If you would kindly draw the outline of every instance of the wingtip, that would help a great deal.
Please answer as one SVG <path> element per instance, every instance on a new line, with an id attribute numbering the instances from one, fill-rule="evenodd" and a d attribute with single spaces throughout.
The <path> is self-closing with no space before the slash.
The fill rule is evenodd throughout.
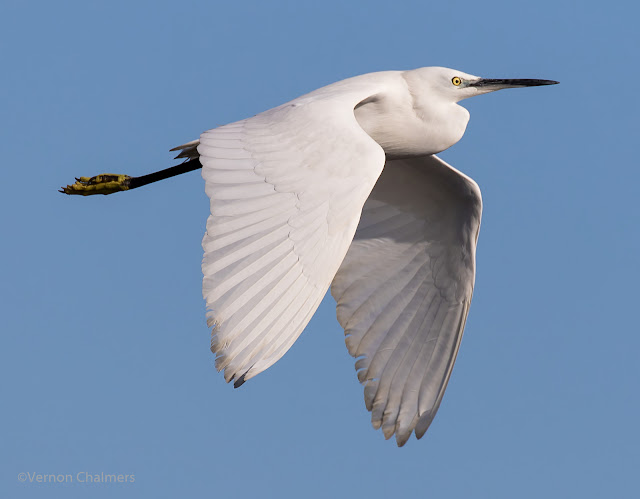
<path id="1" fill-rule="evenodd" d="M 415 434 L 417 439 L 421 439 L 424 435 L 431 424 L 433 420 L 434 414 L 430 411 L 421 416 L 415 428 Z"/>
<path id="2" fill-rule="evenodd" d="M 237 388 L 238 388 L 244 384 L 246 380 L 245 377 L 247 373 L 246 372 L 239 377 L 239 378 L 234 381 L 234 389 Z"/>
<path id="3" fill-rule="evenodd" d="M 396 440 L 397 446 L 398 448 L 402 448 L 407 442 L 412 432 L 408 432 L 410 433 L 404 434 L 396 433 Z"/>
<path id="4" fill-rule="evenodd" d="M 389 440 L 393 435 L 395 431 L 395 425 L 382 425 L 382 430 L 385 440 Z"/>

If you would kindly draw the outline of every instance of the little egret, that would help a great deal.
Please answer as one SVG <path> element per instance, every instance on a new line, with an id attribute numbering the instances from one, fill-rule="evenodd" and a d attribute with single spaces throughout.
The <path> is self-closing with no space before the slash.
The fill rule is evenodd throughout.
<path id="1" fill-rule="evenodd" d="M 237 387 L 274 364 L 292 346 L 312 317 L 329 287 L 337 303 L 337 318 L 345 330 L 348 352 L 357 359 L 355 365 L 374 428 L 381 428 L 387 439 L 395 434 L 398 446 L 404 445 L 414 430 L 418 439 L 424 435 L 439 407 L 457 355 L 471 301 L 475 277 L 475 252 L 482 211 L 481 195 L 477 183 L 434 155 L 454 145 L 464 135 L 470 113 L 457 103 L 463 99 L 506 88 L 551 85 L 556 81 L 531 79 L 485 79 L 447 68 L 429 67 L 408 71 L 391 71 L 366 74 L 328 85 L 256 116 L 204 132 L 198 139 L 175 148 L 185 163 L 143 177 L 109 174 L 80 178 L 60 192 L 83 195 L 108 194 L 137 187 L 201 167 L 211 210 L 203 242 L 203 290 L 217 368 Z"/>

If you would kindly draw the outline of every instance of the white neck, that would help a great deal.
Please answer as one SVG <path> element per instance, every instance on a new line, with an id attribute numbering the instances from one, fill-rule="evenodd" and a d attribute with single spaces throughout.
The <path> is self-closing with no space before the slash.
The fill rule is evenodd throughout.
<path id="1" fill-rule="evenodd" d="M 437 90 L 424 88 L 424 82 L 410 72 L 398 73 L 397 84 L 389 87 L 387 91 L 378 94 L 360 103 L 355 109 L 355 116 L 360 125 L 385 151 L 388 158 L 392 159 L 433 154 L 443 151 L 459 141 L 465 131 L 469 118 L 468 111 L 456 103 L 444 101 L 433 97 Z"/>

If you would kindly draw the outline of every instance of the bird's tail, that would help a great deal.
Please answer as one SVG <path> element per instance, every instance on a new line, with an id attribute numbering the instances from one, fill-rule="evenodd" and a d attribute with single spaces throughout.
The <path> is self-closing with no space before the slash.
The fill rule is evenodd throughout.
<path id="1" fill-rule="evenodd" d="M 174 151 L 180 150 L 180 153 L 174 158 L 177 159 L 182 158 L 195 159 L 199 158 L 199 154 L 196 147 L 200 144 L 199 139 L 192 141 L 176 147 L 169 150 Z"/>

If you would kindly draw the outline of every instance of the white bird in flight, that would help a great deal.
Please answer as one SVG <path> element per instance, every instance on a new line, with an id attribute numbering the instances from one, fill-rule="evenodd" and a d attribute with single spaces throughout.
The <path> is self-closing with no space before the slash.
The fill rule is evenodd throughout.
<path id="1" fill-rule="evenodd" d="M 459 348 L 473 292 L 475 276 L 475 253 L 482 211 L 481 191 L 473 180 L 434 155 L 454 145 L 464 134 L 470 115 L 458 102 L 466 98 L 506 88 L 556 84 L 554 80 L 486 79 L 447 68 L 427 67 L 414 70 L 371 73 L 334 83 L 255 116 L 204 132 L 199 139 L 175 148 L 186 163 L 142 177 L 108 174 L 81 178 L 61 191 L 70 194 L 107 194 L 130 189 L 201 167 L 211 210 L 203 242 L 203 293 L 207 307 L 207 323 L 212 329 L 211 351 L 216 354 L 216 367 L 237 387 L 277 362 L 299 337 L 330 287 L 337 304 L 337 317 L 345 332 L 348 352 L 357 359 L 355 365 L 375 430 L 381 428 L 386 439 L 395 434 L 398 446 L 404 445 L 414 430 L 418 439 L 424 435 L 441 403 Z"/>

